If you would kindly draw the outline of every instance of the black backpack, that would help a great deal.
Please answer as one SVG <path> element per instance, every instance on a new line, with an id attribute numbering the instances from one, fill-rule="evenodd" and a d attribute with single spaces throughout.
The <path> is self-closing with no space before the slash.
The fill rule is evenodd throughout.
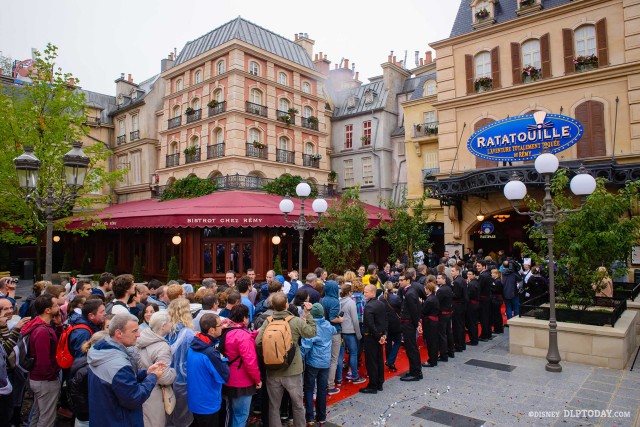
<path id="1" fill-rule="evenodd" d="M 223 328 L 221 334 L 219 338 L 217 349 L 219 353 L 226 357 L 226 348 L 225 350 L 226 342 L 226 336 L 230 331 L 235 330 L 241 328 L 227 327 Z M 228 361 L 229 366 L 242 357 L 240 354 L 233 359 Z M 240 369 L 242 365 L 242 361 L 241 359 L 238 365 L 238 369 Z"/>

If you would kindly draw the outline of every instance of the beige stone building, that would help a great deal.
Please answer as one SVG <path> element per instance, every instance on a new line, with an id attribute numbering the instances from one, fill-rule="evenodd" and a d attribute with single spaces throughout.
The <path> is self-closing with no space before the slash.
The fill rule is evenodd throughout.
<path id="1" fill-rule="evenodd" d="M 584 127 L 584 136 L 575 146 L 557 154 L 562 165 L 574 170 L 582 163 L 594 174 L 608 178 L 613 185 L 620 185 L 627 179 L 637 179 L 640 166 L 640 0 L 501 0 L 463 0 L 449 38 L 429 45 L 436 51 L 437 98 L 405 102 L 406 109 L 417 108 L 416 114 L 431 104 L 437 111 L 437 161 L 439 169 L 435 180 L 424 182 L 444 208 L 445 241 L 483 249 L 486 253 L 500 249 L 511 250 L 514 242 L 525 238 L 523 227 L 527 220 L 516 214 L 502 194 L 502 189 L 512 171 L 517 170 L 524 174 L 534 171 L 532 162 L 497 163 L 476 158 L 468 151 L 466 142 L 474 131 L 498 119 L 539 111 L 567 115 L 581 122 Z M 408 160 L 414 175 L 430 164 L 424 156 L 435 156 L 429 137 L 408 138 L 406 148 L 415 143 L 421 160 Z M 496 228 L 491 237 L 484 239 L 479 230 L 479 213 Z M 417 124 L 419 117 L 413 114 L 412 118 Z"/>

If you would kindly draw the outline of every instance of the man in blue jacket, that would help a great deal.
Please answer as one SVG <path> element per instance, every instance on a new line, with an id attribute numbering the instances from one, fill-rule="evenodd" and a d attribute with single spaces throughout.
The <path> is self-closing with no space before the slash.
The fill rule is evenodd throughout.
<path id="1" fill-rule="evenodd" d="M 219 425 L 218 415 L 222 400 L 222 386 L 229 378 L 230 371 L 227 361 L 218 351 L 215 346 L 222 331 L 222 324 L 220 318 L 214 314 L 205 314 L 200 321 L 201 333 L 197 333 L 191 343 L 187 356 L 187 398 L 189 410 L 193 413 L 194 420 L 192 427 L 215 427 Z"/>
<path id="2" fill-rule="evenodd" d="M 327 392 L 331 395 L 338 393 L 340 391 L 335 382 L 337 368 L 341 342 L 341 330 L 342 317 L 339 317 L 340 310 L 339 287 L 336 281 L 330 280 L 325 282 L 325 294 L 320 303 L 324 310 L 325 317 L 336 330 L 334 334 L 331 338 L 332 343 L 331 348 L 331 363 L 328 374 L 328 388 Z M 337 379 L 341 380 L 341 376 Z"/>
<path id="3" fill-rule="evenodd" d="M 163 362 L 158 362 L 152 365 L 146 370 L 139 370 L 135 358 L 128 348 L 134 346 L 139 335 L 138 322 L 136 317 L 127 313 L 115 315 L 111 322 L 109 328 L 109 336 L 96 344 L 89 350 L 87 357 L 89 368 L 88 379 L 90 400 L 89 401 L 90 423 L 92 427 L 106 427 L 119 426 L 144 427 L 142 405 L 149 397 L 159 378 L 168 366 Z"/>
<path id="4" fill-rule="evenodd" d="M 70 326 L 74 328 L 69 335 L 69 350 L 74 359 L 83 356 L 84 354 L 81 348 L 84 342 L 88 341 L 93 334 L 101 330 L 106 315 L 105 306 L 101 299 L 88 299 L 82 307 L 82 314 L 69 321 Z M 86 327 L 78 327 L 82 325 Z"/>

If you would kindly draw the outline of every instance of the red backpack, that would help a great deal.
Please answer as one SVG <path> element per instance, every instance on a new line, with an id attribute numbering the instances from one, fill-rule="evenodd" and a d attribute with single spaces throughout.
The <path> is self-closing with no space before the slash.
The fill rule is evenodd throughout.
<path id="1" fill-rule="evenodd" d="M 68 369 L 73 365 L 74 357 L 69 348 L 69 339 L 70 335 L 74 330 L 82 328 L 90 332 L 91 336 L 93 333 L 92 329 L 86 325 L 82 324 L 79 324 L 71 327 L 67 326 L 63 331 L 60 338 L 56 351 L 56 360 L 61 369 Z"/>

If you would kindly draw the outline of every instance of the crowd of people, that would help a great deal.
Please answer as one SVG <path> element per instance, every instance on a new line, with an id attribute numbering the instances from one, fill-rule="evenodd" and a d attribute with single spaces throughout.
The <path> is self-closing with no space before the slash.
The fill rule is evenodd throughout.
<path id="1" fill-rule="evenodd" d="M 61 285 L 36 281 L 31 295 L 17 308 L 14 278 L 0 279 L 0 426 L 54 426 L 59 415 L 75 418 L 75 426 L 245 426 L 253 410 L 264 426 L 279 427 L 283 420 L 291 419 L 296 427 L 326 424 L 328 395 L 340 394 L 343 383 L 361 384 L 360 393 L 375 394 L 384 391 L 385 371 L 395 372 L 400 349 L 403 345 L 410 368 L 400 381 L 422 381 L 424 368 L 434 368 L 460 352 L 503 332 L 502 305 L 506 307 L 507 317 L 518 314 L 519 293 L 543 293 L 547 283 L 536 268 L 505 257 L 499 264 L 471 253 L 464 257 L 445 253 L 435 265 L 431 249 L 414 268 L 397 261 L 393 267 L 387 262 L 380 269 L 375 264 L 338 274 L 319 268 L 301 280 L 294 270 L 286 278 L 268 270 L 265 283 L 258 283 L 253 269 L 240 277 L 228 271 L 222 284 L 209 277 L 196 286 L 179 281 L 135 283 L 132 275 L 101 274 L 97 287 L 82 279 Z M 28 389 L 34 399 L 27 419 L 22 420 L 23 399 Z M 423 339 L 429 358 L 422 364 L 418 341 Z"/>

